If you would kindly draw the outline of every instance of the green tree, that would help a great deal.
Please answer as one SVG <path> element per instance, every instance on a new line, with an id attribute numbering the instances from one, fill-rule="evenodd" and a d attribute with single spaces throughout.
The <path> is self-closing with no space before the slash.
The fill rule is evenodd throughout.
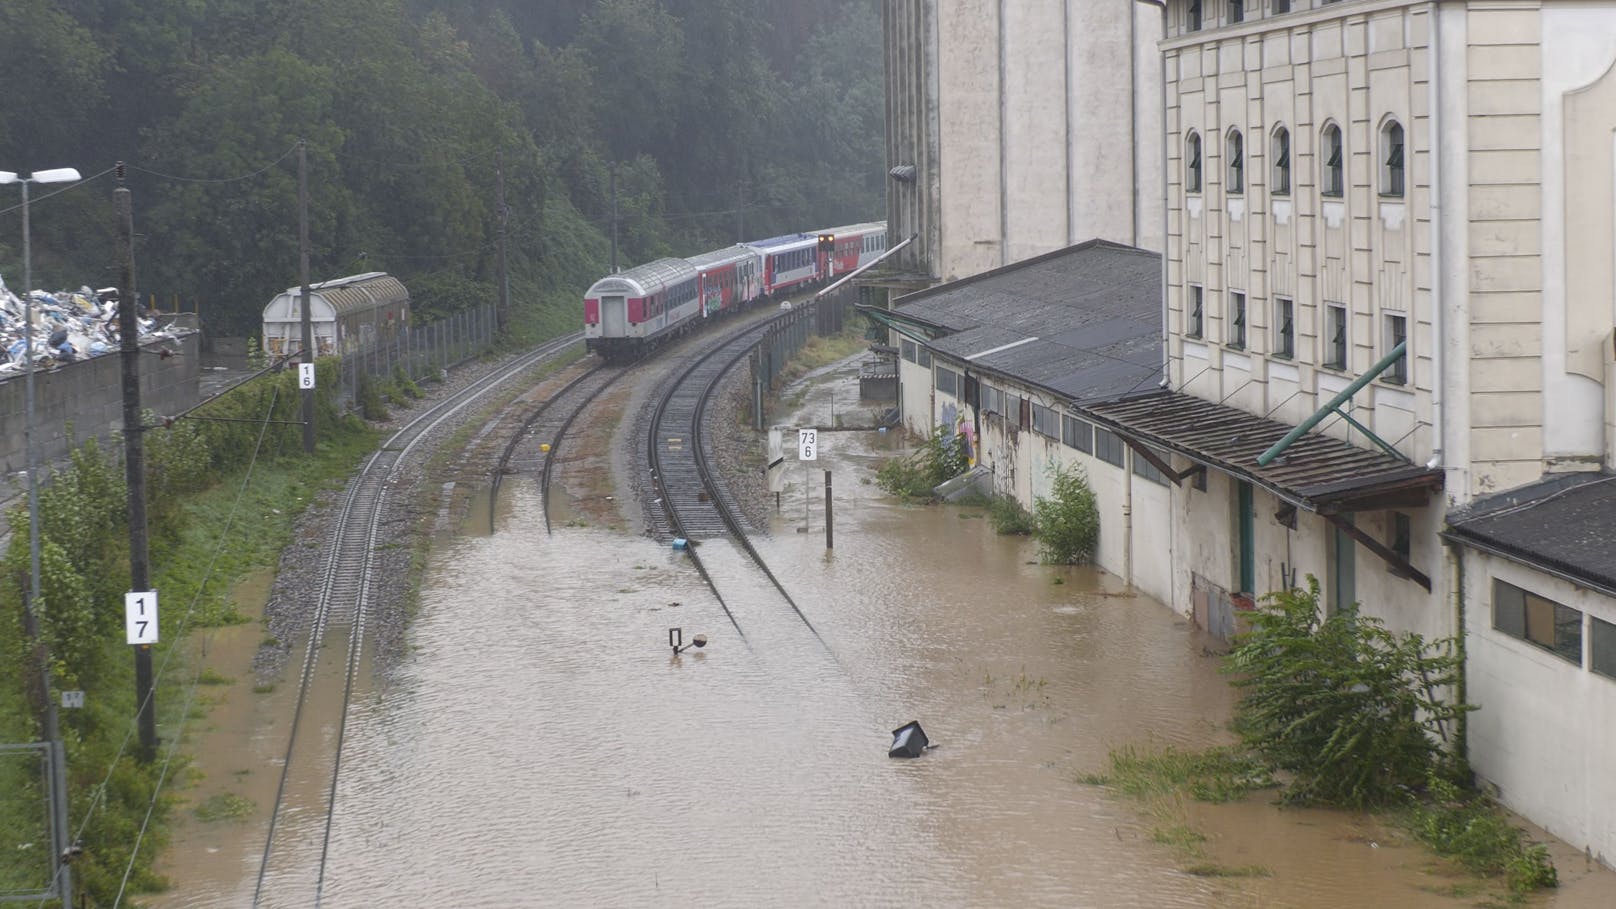
<path id="1" fill-rule="evenodd" d="M 1034 534 L 1040 544 L 1040 560 L 1047 564 L 1080 564 L 1091 560 L 1098 545 L 1100 524 L 1096 497 L 1081 468 L 1055 465 L 1051 482 L 1051 496 L 1036 496 L 1033 512 L 1035 528 Z"/>
<path id="2" fill-rule="evenodd" d="M 1448 746 L 1455 719 L 1468 708 L 1443 696 L 1456 680 L 1460 665 L 1451 638 L 1428 642 L 1415 633 L 1393 634 L 1381 621 L 1352 609 L 1322 616 L 1317 578 L 1308 577 L 1308 588 L 1270 593 L 1251 617 L 1251 629 L 1239 637 L 1225 667 L 1242 693 L 1233 725 L 1246 745 L 1273 765 L 1295 775 L 1286 792 L 1289 800 L 1359 807 L 1395 804 L 1425 785 L 1428 777 L 1457 773 Z"/>

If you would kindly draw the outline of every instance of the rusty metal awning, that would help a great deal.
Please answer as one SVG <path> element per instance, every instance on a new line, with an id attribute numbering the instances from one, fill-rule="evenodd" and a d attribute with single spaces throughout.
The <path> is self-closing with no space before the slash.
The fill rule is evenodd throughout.
<path id="1" fill-rule="evenodd" d="M 1180 392 L 1160 392 L 1114 401 L 1080 406 L 1083 415 L 1127 438 L 1175 452 L 1187 458 L 1265 488 L 1282 499 L 1310 511 L 1328 515 L 1378 509 L 1422 507 L 1443 485 L 1443 471 L 1413 464 L 1379 451 L 1364 449 L 1335 438 L 1313 433 L 1304 434 L 1267 466 L 1259 466 L 1256 459 L 1288 433 L 1293 427 Z"/>

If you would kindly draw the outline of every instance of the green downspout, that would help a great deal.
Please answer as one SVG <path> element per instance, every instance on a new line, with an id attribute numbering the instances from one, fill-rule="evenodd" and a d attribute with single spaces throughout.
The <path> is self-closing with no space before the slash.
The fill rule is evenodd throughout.
<path id="1" fill-rule="evenodd" d="M 1288 433 L 1259 457 L 1256 462 L 1260 466 L 1266 466 L 1288 447 L 1391 365 L 1406 353 L 1406 340 L 1397 345 L 1365 373 L 1358 377 L 1321 408 Z M 1390 447 L 1381 442 L 1382 447 Z M 1373 438 L 1373 433 L 1367 433 Z"/>

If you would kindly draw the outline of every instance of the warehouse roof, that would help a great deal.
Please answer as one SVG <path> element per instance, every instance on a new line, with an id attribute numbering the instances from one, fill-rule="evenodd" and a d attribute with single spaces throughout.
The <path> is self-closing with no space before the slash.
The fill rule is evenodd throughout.
<path id="1" fill-rule="evenodd" d="M 1046 389 L 1074 402 L 1106 400 L 1155 386 L 1161 371 L 1161 258 L 1157 253 L 1102 240 L 1091 241 L 899 298 L 894 313 L 902 320 L 922 327 L 934 336 L 927 344 L 937 354 Z"/>
<path id="2" fill-rule="evenodd" d="M 1611 561 L 1611 553 L 1616 550 L 1616 524 L 1611 517 L 1616 511 L 1616 475 L 1606 472 L 1561 474 L 1527 486 L 1481 499 L 1464 509 L 1450 513 L 1445 537 L 1494 553 L 1616 597 L 1616 570 Z"/>

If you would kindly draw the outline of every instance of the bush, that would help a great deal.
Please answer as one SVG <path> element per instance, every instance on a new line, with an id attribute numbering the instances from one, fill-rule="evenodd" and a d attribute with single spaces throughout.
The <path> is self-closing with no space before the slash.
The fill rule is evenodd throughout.
<path id="1" fill-rule="evenodd" d="M 1441 701 L 1437 691 L 1456 682 L 1459 661 L 1450 638 L 1430 643 L 1415 634 L 1393 635 L 1377 620 L 1349 609 L 1320 620 L 1318 581 L 1310 576 L 1308 589 L 1272 593 L 1264 597 L 1262 608 L 1252 614 L 1252 629 L 1239 637 L 1223 669 L 1239 675 L 1233 684 L 1243 690 L 1233 726 L 1246 745 L 1276 767 L 1295 774 L 1285 796 L 1290 801 L 1325 803 L 1357 808 L 1401 803 L 1434 776 L 1457 772 L 1444 748 L 1449 723 L 1468 707 Z"/>
<path id="2" fill-rule="evenodd" d="M 1511 824 L 1505 813 L 1483 795 L 1463 792 L 1453 782 L 1435 776 L 1429 780 L 1428 799 L 1411 804 L 1405 816 L 1405 824 L 1416 837 L 1440 854 L 1454 858 L 1475 873 L 1504 876 L 1510 890 L 1517 894 L 1558 886 L 1557 872 L 1542 844 L 1527 842 L 1523 831 Z"/>
<path id="3" fill-rule="evenodd" d="M 994 496 L 987 503 L 990 522 L 996 532 L 1002 535 L 1029 535 L 1033 533 L 1036 525 L 1032 514 L 1022 507 L 1019 501 L 1012 496 Z"/>
<path id="4" fill-rule="evenodd" d="M 1034 533 L 1040 543 L 1040 560 L 1047 564 L 1079 564 L 1090 560 L 1097 546 L 1099 531 L 1099 515 L 1095 495 L 1081 468 L 1056 467 L 1053 481 L 1051 498 L 1037 497 L 1033 514 L 1035 526 Z"/>
<path id="5" fill-rule="evenodd" d="M 881 489 L 900 498 L 927 500 L 932 498 L 935 487 L 964 472 L 970 466 L 962 437 L 937 425 L 933 430 L 923 446 L 910 456 L 888 460 L 877 471 L 876 483 Z"/>

